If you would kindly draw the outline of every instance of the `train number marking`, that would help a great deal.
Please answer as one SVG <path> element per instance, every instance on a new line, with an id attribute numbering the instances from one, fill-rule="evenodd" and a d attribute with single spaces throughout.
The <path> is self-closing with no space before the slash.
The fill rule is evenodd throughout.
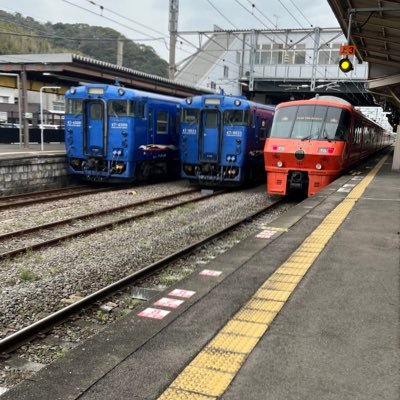
<path id="1" fill-rule="evenodd" d="M 268 230 L 264 230 L 256 235 L 257 238 L 269 239 L 270 238 L 277 233 L 275 232 L 277 231 Z"/>
<path id="2" fill-rule="evenodd" d="M 207 276 L 211 276 L 216 277 L 222 274 L 222 271 L 212 270 L 205 269 L 198 274 L 200 275 Z"/>
<path id="3" fill-rule="evenodd" d="M 183 128 L 182 130 L 182 134 L 191 135 L 196 135 L 197 133 L 197 129 L 189 128 Z"/>
<path id="4" fill-rule="evenodd" d="M 238 130 L 227 130 L 226 133 L 227 136 L 242 137 L 242 131 Z"/>
<path id="5" fill-rule="evenodd" d="M 177 297 L 186 298 L 186 299 L 191 297 L 197 292 L 193 291 L 180 289 L 175 289 L 168 294 L 168 295 Z"/>
<path id="6" fill-rule="evenodd" d="M 157 309 L 151 308 L 147 308 L 141 312 L 137 314 L 138 316 L 148 318 L 160 320 L 162 319 L 170 313 L 171 311 Z"/>
<path id="7" fill-rule="evenodd" d="M 176 308 L 180 306 L 183 302 L 184 304 L 184 300 L 173 299 L 164 297 L 154 303 L 155 306 L 160 306 L 172 308 Z"/>

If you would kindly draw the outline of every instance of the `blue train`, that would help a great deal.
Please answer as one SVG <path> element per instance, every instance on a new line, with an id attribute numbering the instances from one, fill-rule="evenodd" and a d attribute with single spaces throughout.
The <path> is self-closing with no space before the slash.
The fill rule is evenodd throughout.
<path id="1" fill-rule="evenodd" d="M 181 110 L 180 143 L 181 177 L 205 186 L 219 185 L 224 186 L 238 186 L 249 182 L 256 181 L 263 176 L 264 172 L 263 150 L 266 138 L 269 134 L 274 113 L 274 107 L 260 104 L 249 101 L 244 97 L 235 97 L 220 95 L 206 95 L 189 98 L 182 102 Z"/>
<path id="2" fill-rule="evenodd" d="M 66 154 L 69 173 L 93 181 L 119 182 L 124 181 L 141 181 L 146 179 L 152 174 L 165 174 L 175 170 L 179 176 L 178 127 L 179 122 L 178 110 L 181 99 L 135 90 L 113 85 L 95 84 L 89 84 L 70 89 L 66 94 L 65 133 Z"/>

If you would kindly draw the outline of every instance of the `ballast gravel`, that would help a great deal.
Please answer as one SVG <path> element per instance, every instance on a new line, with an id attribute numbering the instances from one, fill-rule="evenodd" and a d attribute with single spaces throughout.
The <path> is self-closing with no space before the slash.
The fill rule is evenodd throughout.
<path id="1" fill-rule="evenodd" d="M 271 199 L 265 192 L 265 185 L 254 188 L 230 192 L 196 204 L 192 204 L 145 219 L 117 226 L 106 231 L 74 239 L 59 245 L 0 262 L 0 339 L 21 328 L 28 325 L 65 306 L 69 301 L 89 294 L 117 280 L 202 238 L 271 203 Z M 79 214 L 90 203 L 90 211 L 176 192 L 190 188 L 186 181 L 134 187 L 130 194 L 127 190 L 93 195 L 89 197 L 65 200 L 20 209 L 4 211 L 8 219 L 24 226 L 36 225 L 39 218 L 47 209 L 53 211 L 48 213 L 58 219 Z M 127 307 L 125 294 L 125 300 L 109 300 L 114 308 L 112 314 L 100 309 L 92 315 L 87 315 L 70 325 L 64 324 L 57 328 L 42 344 L 25 346 L 18 351 L 20 357 L 38 366 L 46 364 L 63 355 L 68 349 L 100 330 L 98 322 L 107 323 L 125 314 L 127 309 L 134 308 L 134 302 Z M 144 285 L 162 289 L 188 274 L 200 263 L 205 265 L 211 259 L 230 248 L 242 239 L 260 229 L 293 205 L 287 203 L 236 229 L 224 237 L 204 246 L 196 253 L 175 263 L 170 269 L 148 279 Z M 23 369 L 12 368 L 6 363 L 4 369 L 0 370 L 0 386 L 12 386 L 27 377 Z M 50 341 L 62 337 L 62 345 Z M 125 309 L 118 310 L 121 303 Z"/>
<path id="2" fill-rule="evenodd" d="M 197 204 L 184 206 L 161 215 L 121 225 L 107 231 L 93 234 L 42 250 L 28 253 L 14 259 L 0 261 L 0 332 L 4 337 L 4 328 L 17 330 L 62 307 L 61 300 L 75 294 L 84 296 L 136 270 L 202 238 L 271 202 L 262 187 L 248 190 L 231 192 Z M 159 195 L 165 192 L 165 186 L 161 185 L 162 192 L 158 192 L 158 185 L 154 185 L 151 196 Z M 104 206 L 107 199 L 102 198 L 100 203 Z M 91 205 L 98 200 L 90 199 Z M 117 194 L 113 193 L 113 202 Z"/>

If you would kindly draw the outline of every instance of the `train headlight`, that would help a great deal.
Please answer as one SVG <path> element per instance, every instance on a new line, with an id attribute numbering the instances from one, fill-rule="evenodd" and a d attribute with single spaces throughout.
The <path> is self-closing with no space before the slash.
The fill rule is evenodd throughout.
<path id="1" fill-rule="evenodd" d="M 234 103 L 235 106 L 240 106 L 241 105 L 241 101 L 239 100 L 235 100 Z"/>
<path id="2" fill-rule="evenodd" d="M 119 88 L 118 90 L 118 94 L 121 96 L 123 96 L 125 94 L 125 90 L 123 88 Z"/>
<path id="3" fill-rule="evenodd" d="M 282 168 L 283 166 L 283 162 L 282 161 L 278 161 L 277 163 L 277 167 Z"/>
<path id="4" fill-rule="evenodd" d="M 70 94 L 74 95 L 76 92 L 76 91 L 75 87 L 71 87 L 70 90 Z"/>
<path id="5" fill-rule="evenodd" d="M 185 100 L 188 105 L 190 105 L 192 102 L 192 98 L 186 98 L 186 100 Z"/>
<path id="6" fill-rule="evenodd" d="M 317 163 L 315 167 L 317 170 L 321 170 L 322 169 L 322 165 L 319 163 Z"/>

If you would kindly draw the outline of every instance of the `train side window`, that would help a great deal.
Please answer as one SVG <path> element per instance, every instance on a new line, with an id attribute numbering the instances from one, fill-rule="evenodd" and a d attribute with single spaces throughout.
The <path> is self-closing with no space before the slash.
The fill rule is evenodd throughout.
<path id="1" fill-rule="evenodd" d="M 66 110 L 66 114 L 71 114 L 75 116 L 82 115 L 83 111 L 83 100 L 79 99 L 67 99 Z"/>
<path id="2" fill-rule="evenodd" d="M 144 102 L 138 102 L 137 105 L 137 116 L 140 118 L 144 119 L 145 117 L 145 106 Z"/>
<path id="3" fill-rule="evenodd" d="M 136 111 L 137 108 L 136 101 L 130 100 L 128 100 L 128 105 L 127 116 L 129 116 L 133 117 L 137 116 Z"/>
<path id="4" fill-rule="evenodd" d="M 260 140 L 263 140 L 269 137 L 271 124 L 270 122 L 263 118 L 261 121 L 260 127 L 258 131 L 257 136 Z"/>
<path id="5" fill-rule="evenodd" d="M 160 110 L 158 111 L 157 112 L 157 134 L 165 134 L 167 133 L 168 125 L 168 114 L 166 111 L 162 111 Z"/>
<path id="6" fill-rule="evenodd" d="M 152 131 L 153 129 L 153 109 L 152 107 L 148 107 L 148 127 L 149 131 Z"/>

